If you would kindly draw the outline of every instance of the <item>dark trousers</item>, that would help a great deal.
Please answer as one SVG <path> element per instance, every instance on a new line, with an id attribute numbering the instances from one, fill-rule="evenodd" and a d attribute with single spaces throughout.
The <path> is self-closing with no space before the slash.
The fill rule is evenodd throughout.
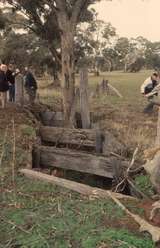
<path id="1" fill-rule="evenodd" d="M 153 97 L 149 97 L 148 99 L 148 103 L 146 107 L 144 108 L 143 112 L 146 113 L 152 113 L 153 112 L 153 108 L 155 104 L 154 103 L 152 100 L 153 100 Z"/>
<path id="2" fill-rule="evenodd" d="M 13 84 L 9 86 L 9 101 L 11 102 L 15 102 L 15 85 Z"/>

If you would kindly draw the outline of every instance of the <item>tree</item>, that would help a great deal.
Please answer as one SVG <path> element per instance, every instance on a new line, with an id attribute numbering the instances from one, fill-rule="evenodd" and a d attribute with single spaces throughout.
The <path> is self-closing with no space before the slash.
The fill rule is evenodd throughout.
<path id="1" fill-rule="evenodd" d="M 120 60 L 119 58 L 119 54 L 115 49 L 114 47 L 110 47 L 103 49 L 103 56 L 105 64 L 104 69 L 106 68 L 107 65 L 107 70 L 110 71 L 119 69 Z"/>
<path id="2" fill-rule="evenodd" d="M 111 46 L 112 41 L 116 36 L 116 31 L 114 27 L 109 23 L 107 23 L 101 20 L 97 19 L 97 14 L 93 9 L 93 19 L 91 22 L 84 26 L 85 25 L 79 25 L 77 35 L 76 33 L 75 46 L 76 44 L 75 49 L 78 65 L 79 66 L 84 65 L 85 62 L 90 68 L 97 76 L 99 75 L 99 71 L 105 67 L 105 66 L 110 68 L 111 66 L 110 60 L 108 58 L 104 57 L 103 51 Z"/>
<path id="3" fill-rule="evenodd" d="M 73 47 L 74 49 L 74 39 L 76 31 L 77 24 L 83 19 L 87 16 L 88 11 L 88 7 L 97 0 L 69 0 L 71 1 L 63 0 L 12 0 L 5 0 L 13 6 L 15 10 L 21 11 L 26 17 L 30 24 L 26 26 L 33 30 L 46 41 L 55 58 L 62 66 L 62 79 L 63 99 L 64 111 L 66 122 L 66 124 L 72 123 L 71 112 L 72 114 L 72 106 L 74 101 L 75 69 L 75 61 Z M 61 59 L 56 46 L 56 45 L 60 38 L 61 45 Z"/>
<path id="4" fill-rule="evenodd" d="M 16 33 L 13 31 L 9 31 L 11 32 L 7 32 L 0 37 L 0 57 L 3 62 L 4 63 L 8 64 L 10 63 L 14 63 L 17 67 L 21 69 L 28 65 L 29 65 L 34 68 L 35 72 L 36 72 L 41 75 L 46 71 L 50 72 L 51 75 L 54 76 L 55 71 L 53 71 L 55 67 L 54 62 L 52 58 L 52 56 L 49 50 L 41 40 L 33 33 Z"/>
<path id="5" fill-rule="evenodd" d="M 146 67 L 150 69 L 157 68 L 159 71 L 160 67 L 160 42 L 152 42 L 148 41 L 146 45 L 145 57 L 146 59 Z"/>

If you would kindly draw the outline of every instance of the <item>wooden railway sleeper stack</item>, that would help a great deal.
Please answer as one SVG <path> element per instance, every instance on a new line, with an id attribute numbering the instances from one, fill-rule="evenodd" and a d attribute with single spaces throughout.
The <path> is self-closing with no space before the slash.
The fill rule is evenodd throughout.
<path id="1" fill-rule="evenodd" d="M 120 155 L 124 147 L 111 133 L 107 132 L 98 132 L 92 129 L 75 129 L 55 127 L 41 126 L 39 134 L 41 138 L 41 142 L 35 143 L 33 150 L 33 168 L 54 169 L 54 168 L 58 169 L 69 170 L 96 175 L 112 179 L 116 176 L 114 167 L 119 168 L 118 173 L 121 171 L 126 170 L 128 163 L 122 159 Z M 100 139 L 100 143 L 99 141 L 97 150 L 97 134 Z M 120 154 L 116 156 L 114 154 Z"/>

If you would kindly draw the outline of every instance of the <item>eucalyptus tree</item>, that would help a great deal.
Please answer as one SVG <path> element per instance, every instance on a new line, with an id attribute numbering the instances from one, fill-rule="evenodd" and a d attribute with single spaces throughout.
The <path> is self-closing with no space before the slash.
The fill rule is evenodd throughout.
<path id="1" fill-rule="evenodd" d="M 86 19 L 90 18 L 90 12 L 88 9 L 90 5 L 98 1 L 99 0 L 33 0 L 6 0 L 6 2 L 11 5 L 14 11 L 18 11 L 23 14 L 26 18 L 26 27 L 31 29 L 38 35 L 45 40 L 47 45 L 51 51 L 56 61 L 61 64 L 62 72 L 62 79 L 63 99 L 64 111 L 67 125 L 72 123 L 71 114 L 74 100 L 75 70 L 74 41 L 76 33 L 77 24 Z M 5 0 L 0 1 L 4 3 Z"/>

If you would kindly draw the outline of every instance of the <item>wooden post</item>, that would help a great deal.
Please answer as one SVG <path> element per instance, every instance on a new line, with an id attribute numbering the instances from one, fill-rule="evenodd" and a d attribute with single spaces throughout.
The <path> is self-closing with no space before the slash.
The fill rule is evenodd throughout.
<path id="1" fill-rule="evenodd" d="M 104 139 L 104 135 L 101 129 L 100 130 L 100 126 L 98 122 L 96 125 L 97 125 L 95 130 L 96 136 L 96 140 L 95 144 L 96 148 L 96 153 L 98 154 L 102 154 L 103 152 L 103 147 Z"/>
<path id="2" fill-rule="evenodd" d="M 89 129 L 91 126 L 90 118 L 89 103 L 88 85 L 88 72 L 87 68 L 82 68 L 80 72 L 80 106 L 82 121 L 82 125 L 84 129 Z"/>
<path id="3" fill-rule="evenodd" d="M 72 107 L 71 113 L 71 117 L 73 121 L 72 124 L 73 122 L 73 127 L 75 128 L 79 128 L 79 126 L 77 124 L 77 115 L 80 111 L 80 92 L 79 88 L 76 88 L 75 91 L 75 96 L 74 101 Z"/>
<path id="4" fill-rule="evenodd" d="M 107 93 L 108 96 L 109 94 L 109 85 L 108 87 L 109 81 L 105 79 L 103 79 L 99 86 L 99 90 L 102 95 L 105 93 Z"/>

